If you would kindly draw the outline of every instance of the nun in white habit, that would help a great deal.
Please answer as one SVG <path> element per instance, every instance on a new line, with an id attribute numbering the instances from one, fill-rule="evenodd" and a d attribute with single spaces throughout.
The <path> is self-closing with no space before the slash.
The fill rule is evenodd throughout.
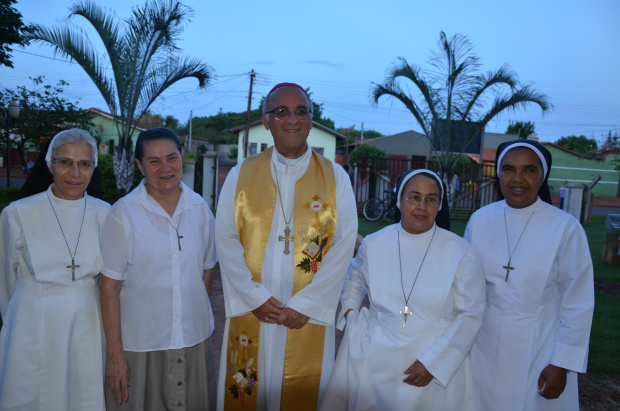
<path id="1" fill-rule="evenodd" d="M 45 160 L 53 176 L 53 184 L 45 191 L 14 202 L 5 208 L 0 217 L 0 311 L 3 323 L 0 335 L 0 410 L 23 411 L 61 411 L 105 410 L 104 396 L 103 341 L 99 302 L 99 274 L 103 263 L 100 253 L 99 230 L 110 205 L 87 194 L 86 190 L 97 163 L 97 143 L 86 130 L 70 129 L 58 133 L 51 143 Z"/>
<path id="2" fill-rule="evenodd" d="M 551 205 L 547 182 L 551 165 L 551 153 L 538 142 L 527 140 L 516 140 L 500 144 L 496 160 L 499 183 L 504 200 L 493 203 L 473 213 L 464 236 L 476 247 L 484 270 L 487 297 L 483 324 L 470 355 L 473 373 L 477 407 L 481 411 L 555 410 L 578 411 L 577 372 L 586 372 L 590 331 L 594 304 L 592 262 L 586 236 L 579 222 L 569 214 Z"/>
<path id="3" fill-rule="evenodd" d="M 430 170 L 415 170 L 405 177 L 398 190 L 397 204 L 402 214 L 402 221 L 366 237 L 349 269 L 341 297 L 342 309 L 338 321 L 338 328 L 346 327 L 335 365 L 321 408 L 325 410 L 475 410 L 473 390 L 468 354 L 481 324 L 484 304 L 484 280 L 475 250 L 469 243 L 456 235 L 437 226 L 435 220 L 442 203 L 443 191 L 441 179 Z M 370 308 L 359 308 L 367 293 L 370 301 Z"/>

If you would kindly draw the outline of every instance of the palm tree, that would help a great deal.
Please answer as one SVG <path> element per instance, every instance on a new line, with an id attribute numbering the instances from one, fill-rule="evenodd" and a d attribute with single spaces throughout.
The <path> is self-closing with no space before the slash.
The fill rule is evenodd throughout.
<path id="1" fill-rule="evenodd" d="M 70 22 L 50 28 L 35 25 L 31 40 L 43 42 L 54 47 L 55 52 L 78 63 L 95 84 L 112 114 L 121 120 L 116 124 L 119 141 L 114 153 L 114 169 L 119 195 L 124 195 L 129 191 L 133 179 L 134 159 L 132 137 L 136 124 L 154 101 L 169 87 L 180 80 L 192 77 L 197 78 L 199 88 L 205 88 L 213 77 L 212 70 L 198 60 L 179 56 L 176 43 L 184 22 L 188 20 L 193 10 L 175 0 L 149 0 L 143 6 L 134 8 L 129 19 L 119 20 L 116 14 L 88 0 L 76 1 L 70 8 L 69 17 L 80 16 L 86 19 L 96 31 L 105 49 L 104 53 L 98 52 L 84 30 Z"/>
<path id="2" fill-rule="evenodd" d="M 402 56 L 388 72 L 383 84 L 372 83 L 371 100 L 376 106 L 382 96 L 390 96 L 402 102 L 413 115 L 434 148 L 439 162 L 440 171 L 447 185 L 451 188 L 454 175 L 454 168 L 462 152 L 494 117 L 506 110 L 516 110 L 532 103 L 539 105 L 544 113 L 552 108 L 548 96 L 529 85 L 521 86 L 515 73 L 506 65 L 485 74 L 477 72 L 480 65 L 479 58 L 471 52 L 473 47 L 466 36 L 458 34 L 448 39 L 442 30 L 438 43 L 439 51 L 432 52 L 428 63 L 436 70 L 424 71 L 416 65 L 410 65 Z M 402 84 L 401 79 L 410 81 L 414 87 L 415 95 L 409 92 L 408 84 Z M 489 109 L 488 101 L 492 96 L 493 100 Z"/>

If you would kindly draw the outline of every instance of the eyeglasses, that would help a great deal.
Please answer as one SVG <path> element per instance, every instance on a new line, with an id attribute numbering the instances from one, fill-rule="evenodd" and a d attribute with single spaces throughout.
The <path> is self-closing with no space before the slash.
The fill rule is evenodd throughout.
<path id="1" fill-rule="evenodd" d="M 438 208 L 440 203 L 439 198 L 437 197 L 428 197 L 424 198 L 419 195 L 415 194 L 408 197 L 402 196 L 402 198 L 406 200 L 410 205 L 414 206 L 418 206 L 424 201 L 427 207 L 432 208 Z"/>
<path id="2" fill-rule="evenodd" d="M 281 120 L 288 119 L 291 112 L 291 110 L 285 106 L 281 106 L 264 113 L 267 114 L 274 113 L 277 120 Z M 306 119 L 308 115 L 312 113 L 311 109 L 302 106 L 292 111 L 298 119 Z"/>
<path id="3" fill-rule="evenodd" d="M 72 169 L 75 163 L 80 171 L 85 171 L 91 170 L 94 166 L 94 162 L 87 160 L 73 160 L 69 158 L 53 158 L 51 162 L 63 169 Z"/>

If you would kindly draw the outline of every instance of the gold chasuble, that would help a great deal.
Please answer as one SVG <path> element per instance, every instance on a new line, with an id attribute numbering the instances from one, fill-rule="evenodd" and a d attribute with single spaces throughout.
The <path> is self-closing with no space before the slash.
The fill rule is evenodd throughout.
<path id="1" fill-rule="evenodd" d="M 294 219 L 297 230 L 293 230 L 294 274 L 293 295 L 310 283 L 319 268 L 323 257 L 328 251 L 334 236 L 336 224 L 336 188 L 334 171 L 331 162 L 313 151 L 307 171 L 295 184 Z M 235 218 L 239 239 L 244 249 L 245 260 L 255 282 L 261 283 L 261 270 L 277 201 L 277 187 L 271 175 L 272 147 L 263 153 L 247 158 L 241 166 L 235 197 Z M 308 323 L 300 329 L 288 329 L 287 334 L 281 403 L 281 410 L 316 410 L 318 400 L 323 354 L 325 326 Z M 225 399 L 225 410 L 255 410 L 257 406 L 257 387 L 261 382 L 258 377 L 258 362 L 261 322 L 251 313 L 231 318 L 229 323 Z"/>

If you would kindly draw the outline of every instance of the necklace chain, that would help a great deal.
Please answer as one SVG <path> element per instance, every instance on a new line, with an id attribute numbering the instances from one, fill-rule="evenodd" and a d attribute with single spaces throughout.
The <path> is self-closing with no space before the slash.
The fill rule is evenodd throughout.
<path id="1" fill-rule="evenodd" d="M 51 200 L 48 193 L 47 197 L 55 216 L 66 244 L 67 248 L 72 259 L 72 266 L 68 266 L 68 268 L 72 268 L 72 281 L 75 282 L 75 267 L 80 267 L 75 265 L 75 258 L 79 244 L 82 229 L 85 216 L 86 206 L 86 195 L 84 195 L 84 207 L 83 216 L 75 248 L 74 252 L 72 253 L 63 229 Z"/>
<path id="2" fill-rule="evenodd" d="M 283 205 L 283 202 L 281 196 L 281 191 L 280 189 L 278 177 L 278 173 L 276 167 L 274 167 L 274 172 L 276 179 L 277 188 L 279 201 L 280 203 L 284 221 L 287 227 L 289 227 L 290 223 L 291 222 L 294 210 L 294 206 L 287 221 Z"/>
<path id="3" fill-rule="evenodd" d="M 175 231 L 177 236 L 178 244 L 179 251 L 182 251 L 181 246 L 180 240 L 184 237 L 180 235 L 179 236 L 178 227 L 179 226 L 175 226 L 170 220 L 171 219 L 166 218 L 166 220 L 172 227 Z"/>
<path id="4" fill-rule="evenodd" d="M 506 273 L 506 277 L 505 281 L 507 282 L 509 277 L 510 270 L 514 270 L 514 267 L 511 267 L 511 263 L 512 257 L 516 251 L 516 250 L 533 215 L 537 211 L 533 211 L 530 215 L 525 226 L 522 231 L 515 246 L 511 253 L 510 248 L 508 232 L 506 216 L 506 209 L 504 208 L 503 210 L 505 226 L 507 245 L 508 256 L 509 258 L 507 266 L 502 267 L 507 270 Z"/>
<path id="5" fill-rule="evenodd" d="M 402 265 L 400 246 L 400 231 L 397 231 L 398 237 L 399 260 L 399 264 L 401 281 L 401 287 L 403 295 L 405 299 L 405 306 L 408 307 L 408 302 L 411 296 L 414 287 L 417 281 L 420 272 L 424 262 L 433 240 L 436 232 L 436 226 L 435 226 L 432 237 L 428 245 L 421 263 L 418 270 L 413 284 L 411 288 L 408 296 L 405 296 L 404 284 L 403 280 Z"/>

